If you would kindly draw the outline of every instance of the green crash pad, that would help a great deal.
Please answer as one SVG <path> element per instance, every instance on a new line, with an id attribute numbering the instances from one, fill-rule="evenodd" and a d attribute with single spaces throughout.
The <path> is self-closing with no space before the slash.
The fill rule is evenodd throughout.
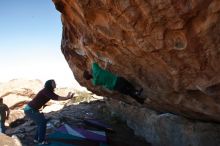
<path id="1" fill-rule="evenodd" d="M 107 144 L 89 140 L 81 138 L 68 134 L 67 134 L 60 132 L 54 132 L 56 133 L 51 133 L 53 134 L 48 135 L 48 139 L 50 144 L 48 145 L 44 145 L 47 146 L 108 146 Z"/>

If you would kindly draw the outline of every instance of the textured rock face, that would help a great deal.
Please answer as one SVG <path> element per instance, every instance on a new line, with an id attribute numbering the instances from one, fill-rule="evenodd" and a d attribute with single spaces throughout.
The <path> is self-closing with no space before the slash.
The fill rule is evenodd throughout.
<path id="1" fill-rule="evenodd" d="M 90 70 L 91 62 L 88 55 L 98 62 L 102 67 L 106 61 L 111 62 L 108 69 L 112 72 L 126 78 L 138 87 L 142 86 L 144 89 L 143 97 L 148 97 L 145 101 L 145 105 L 160 111 L 166 111 L 183 115 L 195 119 L 220 121 L 220 103 L 219 98 L 220 68 L 219 64 L 220 58 L 220 0 L 147 0 L 149 1 L 140 0 L 53 0 L 58 11 L 62 12 L 63 34 L 61 47 L 64 55 L 70 67 L 80 84 L 86 86 L 91 90 L 99 94 L 112 98 L 121 97 L 120 93 L 109 93 L 97 87 L 93 87 L 91 83 L 84 80 L 82 74 L 85 69 Z"/>
<path id="2" fill-rule="evenodd" d="M 139 108 L 125 104 L 121 102 L 116 101 L 109 98 L 108 101 L 108 106 L 111 110 L 113 115 L 118 116 L 127 121 L 128 126 L 135 130 L 135 134 L 144 137 L 146 141 L 150 142 L 152 146 L 219 146 L 220 140 L 220 125 L 215 123 L 202 122 L 191 120 L 175 115 L 168 113 L 158 113 L 154 111 L 150 110 L 146 108 Z"/>

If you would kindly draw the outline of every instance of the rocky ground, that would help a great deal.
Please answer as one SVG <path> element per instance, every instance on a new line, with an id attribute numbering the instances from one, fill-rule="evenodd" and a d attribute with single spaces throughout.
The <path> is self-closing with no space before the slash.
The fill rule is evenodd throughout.
<path id="1" fill-rule="evenodd" d="M 104 101 L 96 100 L 98 101 L 93 101 L 89 103 L 85 102 L 78 104 L 73 103 L 69 102 L 70 103 L 65 103 L 64 108 L 58 111 L 46 113 L 45 115 L 50 121 L 48 122 L 47 129 L 47 135 L 55 131 L 56 127 L 59 127 L 61 124 L 66 123 L 74 127 L 83 127 L 89 129 L 93 129 L 94 131 L 94 127 L 89 126 L 84 123 L 82 119 L 89 118 L 97 119 L 111 126 L 114 130 L 114 132 L 107 132 L 107 136 L 109 145 L 112 146 L 146 146 L 151 145 L 148 143 L 143 139 L 139 137 L 135 136 L 133 130 L 128 127 L 125 122 L 121 121 L 119 117 L 113 116 L 106 106 L 105 102 Z M 20 125 L 13 128 L 7 130 L 9 131 L 7 131 L 10 136 L 14 134 L 15 135 L 19 138 L 23 146 L 29 146 L 34 145 L 33 140 L 34 135 L 35 131 L 35 125 L 30 121 L 25 118 L 16 124 Z M 24 119 L 25 123 L 21 124 Z"/>

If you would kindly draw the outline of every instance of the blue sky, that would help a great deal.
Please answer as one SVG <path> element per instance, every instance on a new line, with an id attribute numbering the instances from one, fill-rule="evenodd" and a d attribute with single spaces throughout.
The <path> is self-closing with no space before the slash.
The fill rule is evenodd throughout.
<path id="1" fill-rule="evenodd" d="M 58 86 L 69 86 L 71 87 L 75 85 L 75 80 L 73 75 L 62 53 L 60 48 L 62 32 L 62 26 L 60 17 L 60 13 L 56 10 L 54 5 L 51 0 L 0 0 L 0 65 L 1 69 L 0 74 L 0 82 L 4 82 L 13 79 L 17 78 L 30 79 L 39 79 L 43 81 L 43 82 L 48 79 L 53 78 L 56 80 Z"/>

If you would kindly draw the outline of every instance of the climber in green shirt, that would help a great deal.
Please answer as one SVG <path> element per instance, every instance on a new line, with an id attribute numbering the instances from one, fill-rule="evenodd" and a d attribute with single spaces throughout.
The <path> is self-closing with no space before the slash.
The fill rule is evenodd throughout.
<path id="1" fill-rule="evenodd" d="M 123 94 L 128 95 L 132 97 L 138 102 L 142 104 L 144 103 L 144 99 L 142 98 L 140 98 L 140 96 L 143 90 L 143 88 L 139 89 L 141 90 L 136 90 L 134 86 L 128 81 L 125 78 L 117 76 L 110 72 L 106 70 L 101 68 L 97 63 L 93 63 L 92 65 L 92 69 L 91 73 L 88 71 L 84 71 L 83 76 L 86 80 L 88 80 L 92 79 L 93 86 L 94 85 L 99 85 L 104 87 L 110 90 L 115 90 Z"/>

